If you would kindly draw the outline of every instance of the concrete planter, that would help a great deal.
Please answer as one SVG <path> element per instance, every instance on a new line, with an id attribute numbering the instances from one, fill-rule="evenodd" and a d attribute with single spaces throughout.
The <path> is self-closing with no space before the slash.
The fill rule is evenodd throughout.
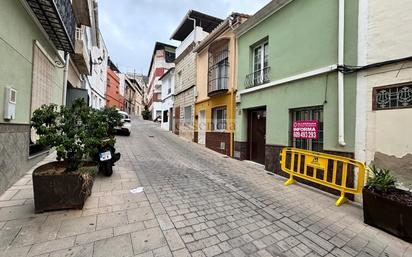
<path id="1" fill-rule="evenodd" d="M 82 209 L 87 197 L 90 196 L 94 180 L 94 176 L 87 173 L 81 173 L 78 171 L 66 173 L 64 171 L 64 162 L 50 162 L 35 169 L 32 175 L 33 181 L 34 200 L 36 213 L 41 213 L 45 211 L 61 210 L 66 209 Z M 92 162 L 88 162 L 83 165 L 83 167 L 97 167 L 96 163 Z"/>
<path id="2" fill-rule="evenodd" d="M 392 190 L 389 192 L 385 193 L 365 188 L 363 190 L 363 202 L 364 222 L 369 225 L 376 227 L 405 240 L 406 241 L 412 243 L 412 193 L 397 189 Z"/>

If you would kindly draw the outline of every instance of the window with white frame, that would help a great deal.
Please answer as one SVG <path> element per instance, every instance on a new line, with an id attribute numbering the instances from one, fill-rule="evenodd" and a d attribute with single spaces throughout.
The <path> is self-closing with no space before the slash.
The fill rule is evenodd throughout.
<path id="1" fill-rule="evenodd" d="M 184 108 L 184 125 L 187 126 L 193 125 L 192 124 L 192 106 L 188 106 Z"/>
<path id="2" fill-rule="evenodd" d="M 262 84 L 270 81 L 268 76 L 269 72 L 268 53 L 268 43 L 266 40 L 265 42 L 258 45 L 253 48 L 253 84 L 256 85 Z"/>
<path id="3" fill-rule="evenodd" d="M 212 109 L 212 127 L 213 131 L 225 131 L 227 122 L 226 119 L 227 115 L 227 111 L 226 107 L 218 107 Z"/>

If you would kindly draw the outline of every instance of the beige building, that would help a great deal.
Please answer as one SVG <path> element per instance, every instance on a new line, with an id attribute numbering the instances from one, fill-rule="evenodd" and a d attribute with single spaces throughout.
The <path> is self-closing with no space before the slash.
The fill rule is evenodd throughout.
<path id="1" fill-rule="evenodd" d="M 205 146 L 213 150 L 229 156 L 233 156 L 233 140 L 235 124 L 235 120 L 236 74 L 236 37 L 234 31 L 239 25 L 246 21 L 249 16 L 237 13 L 233 13 L 201 42 L 194 50 L 197 54 L 197 98 L 195 112 L 195 142 Z"/>
<path id="2" fill-rule="evenodd" d="M 176 49 L 175 70 L 175 92 L 173 113 L 174 125 L 173 129 L 174 133 L 183 137 L 189 140 L 194 140 L 194 112 L 197 95 L 196 84 L 196 53 L 193 52 L 194 47 L 200 42 L 214 29 L 223 21 L 221 19 L 192 10 L 190 10 L 170 38 L 181 42 L 180 46 Z"/>
<path id="3" fill-rule="evenodd" d="M 412 8 L 412 2 L 408 0 L 389 1 L 381 0 L 362 0 L 360 3 L 358 56 L 361 67 L 357 69 L 358 73 L 357 101 L 356 158 L 364 161 L 368 164 L 373 163 L 380 167 L 390 168 L 402 183 L 412 189 L 412 138 L 410 134 L 412 123 L 412 19 L 410 12 Z"/>

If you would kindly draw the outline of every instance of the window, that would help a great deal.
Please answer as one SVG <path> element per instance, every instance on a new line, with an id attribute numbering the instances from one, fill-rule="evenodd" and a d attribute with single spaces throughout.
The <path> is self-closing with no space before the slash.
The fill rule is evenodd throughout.
<path id="1" fill-rule="evenodd" d="M 164 123 L 168 122 L 168 111 L 166 110 L 164 111 L 163 112 L 163 121 Z"/>
<path id="2" fill-rule="evenodd" d="M 258 45 L 253 48 L 252 51 L 253 65 L 251 74 L 247 75 L 246 82 L 246 88 L 251 87 L 259 85 L 266 83 L 270 81 L 269 74 L 270 66 L 269 68 L 268 57 L 268 43 L 266 40 L 265 42 Z"/>
<path id="3" fill-rule="evenodd" d="M 158 119 L 159 118 L 160 120 L 162 112 L 163 111 L 158 110 L 160 111 L 156 111 L 156 119 Z"/>
<path id="4" fill-rule="evenodd" d="M 211 92 L 224 89 L 227 89 L 228 85 L 228 79 L 229 61 L 228 41 L 222 41 L 224 42 L 219 42 L 211 47 L 209 51 L 209 55 L 208 88 L 208 92 Z"/>
<path id="5" fill-rule="evenodd" d="M 182 73 L 180 70 L 177 75 L 177 88 L 181 88 L 182 86 Z"/>
<path id="6" fill-rule="evenodd" d="M 412 108 L 412 86 L 411 82 L 406 84 L 400 84 L 388 86 L 378 87 L 373 88 L 373 110 L 397 109 L 406 108 Z"/>
<path id="7" fill-rule="evenodd" d="M 227 112 L 226 107 L 220 107 L 212 109 L 212 127 L 213 131 L 225 131 L 226 129 L 226 120 Z"/>
<path id="8" fill-rule="evenodd" d="M 184 125 L 187 126 L 192 125 L 192 106 L 188 106 L 184 108 Z"/>
<path id="9" fill-rule="evenodd" d="M 307 150 L 318 151 L 318 152 L 323 151 L 323 111 L 322 107 L 314 107 L 312 108 L 308 108 L 292 110 L 291 113 L 292 122 L 291 123 L 291 130 L 290 134 L 292 139 L 292 146 L 298 148 Z M 293 122 L 297 121 L 301 121 L 304 120 L 319 120 L 318 129 L 319 134 L 317 140 L 313 139 L 293 139 L 293 132 L 292 125 L 293 127 Z"/>

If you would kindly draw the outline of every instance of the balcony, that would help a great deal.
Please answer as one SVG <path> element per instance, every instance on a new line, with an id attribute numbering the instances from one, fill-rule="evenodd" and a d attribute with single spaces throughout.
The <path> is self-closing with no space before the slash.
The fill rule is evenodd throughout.
<path id="1" fill-rule="evenodd" d="M 59 50 L 71 53 L 75 52 L 74 51 L 74 46 L 76 22 L 72 5 L 70 0 L 26 0 L 28 4 L 44 29 L 55 46 Z"/>
<path id="2" fill-rule="evenodd" d="M 73 10 L 74 11 L 77 22 L 79 24 L 91 27 L 92 22 L 91 21 L 91 11 L 92 9 L 91 4 L 91 0 L 72 0 Z"/>
<path id="3" fill-rule="evenodd" d="M 265 68 L 258 70 L 246 76 L 245 85 L 246 89 L 249 88 L 250 88 L 264 84 L 270 82 L 270 78 L 269 74 L 270 70 L 270 67 L 265 67 Z"/>
<path id="4" fill-rule="evenodd" d="M 195 43 L 200 41 L 204 39 L 208 34 L 207 32 L 203 31 L 202 27 L 197 26 L 195 30 L 194 30 L 182 41 L 180 45 L 176 50 L 176 58 L 180 56 L 192 43 Z"/>
<path id="5" fill-rule="evenodd" d="M 87 42 L 84 27 L 80 28 L 76 28 L 75 46 L 75 50 L 73 54 L 71 54 L 71 57 L 77 68 L 80 73 L 86 75 L 90 75 L 90 59 L 87 47 Z"/>
<path id="6" fill-rule="evenodd" d="M 229 64 L 228 60 L 229 52 L 227 49 L 226 44 L 223 45 L 223 50 L 215 51 L 211 51 L 209 55 L 209 59 L 208 82 L 208 96 L 212 96 L 217 95 L 228 92 Z M 222 48 L 217 48 L 220 49 Z"/>

